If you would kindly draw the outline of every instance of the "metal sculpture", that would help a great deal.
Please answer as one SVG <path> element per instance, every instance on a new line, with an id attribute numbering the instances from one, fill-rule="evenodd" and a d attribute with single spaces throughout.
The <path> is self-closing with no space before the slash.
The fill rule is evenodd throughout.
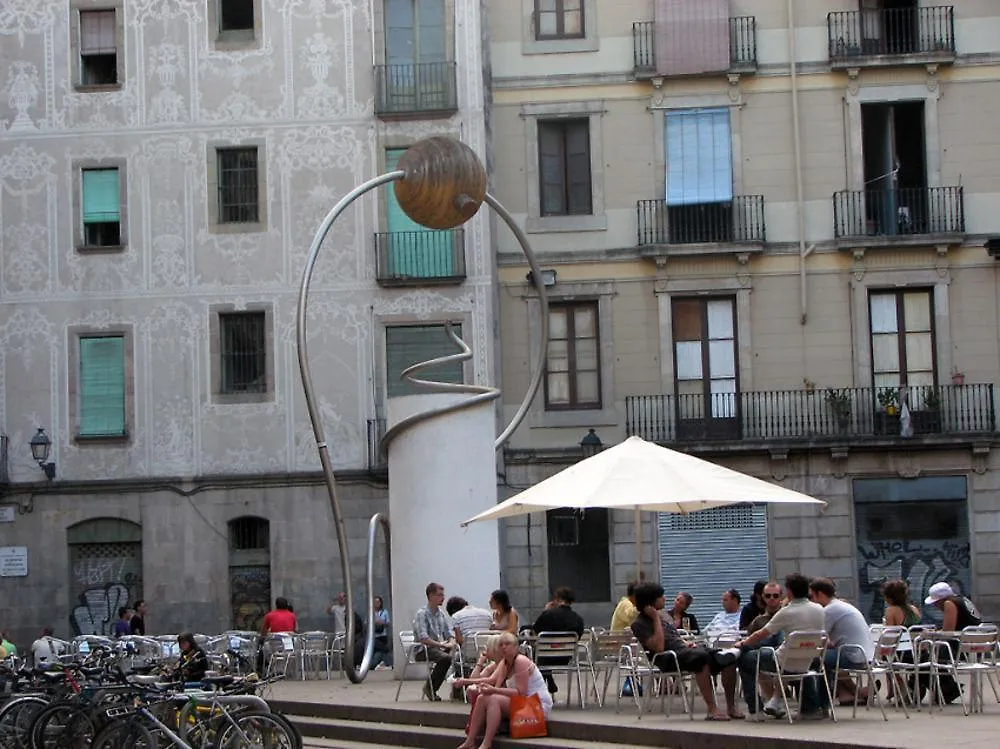
<path id="1" fill-rule="evenodd" d="M 451 229 L 473 218 L 485 201 L 512 231 L 527 259 L 541 305 L 541 323 L 535 358 L 536 367 L 531 376 L 527 392 L 511 420 L 495 440 L 494 447 L 499 450 L 522 421 L 540 385 L 548 340 L 548 303 L 540 268 L 526 237 L 509 212 L 486 190 L 487 176 L 481 161 L 467 145 L 453 138 L 433 137 L 417 142 L 401 156 L 394 171 L 374 177 L 353 189 L 336 204 L 322 221 L 311 244 L 300 287 L 296 321 L 298 362 L 308 411 L 330 500 L 338 542 L 346 604 L 346 631 L 344 669 L 352 683 L 360 683 L 368 673 L 374 650 L 374 609 L 369 605 L 364 655 L 359 666 L 354 663 L 354 608 L 346 526 L 340 505 L 328 447 L 315 395 L 308 358 L 307 313 L 309 289 L 315 265 L 324 240 L 336 220 L 354 201 L 377 187 L 391 182 L 400 208 L 414 221 L 430 229 Z M 446 362 L 466 360 L 472 356 L 471 349 L 448 325 L 445 329 L 460 353 L 415 364 L 402 373 L 409 381 L 429 391 L 469 393 L 469 399 L 425 411 L 402 420 L 387 431 L 380 446 L 384 450 L 395 437 L 419 422 L 457 412 L 500 397 L 501 391 L 494 387 L 437 382 L 413 378 L 414 373 Z M 367 598 L 370 602 L 374 578 L 374 549 L 378 528 L 382 528 L 388 547 L 390 540 L 389 520 L 384 514 L 377 514 L 370 518 L 366 572 Z"/>

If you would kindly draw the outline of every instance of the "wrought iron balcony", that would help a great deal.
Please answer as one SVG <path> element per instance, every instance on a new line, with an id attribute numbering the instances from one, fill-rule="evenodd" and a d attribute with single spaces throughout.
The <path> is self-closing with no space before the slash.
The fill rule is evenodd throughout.
<path id="1" fill-rule="evenodd" d="M 381 65 L 375 66 L 376 99 L 375 112 L 378 116 L 399 117 L 410 115 L 449 115 L 457 111 L 456 62 L 434 62 L 428 63 Z"/>
<path id="2" fill-rule="evenodd" d="M 759 195 L 735 196 L 729 201 L 681 205 L 668 205 L 665 200 L 642 200 L 637 202 L 638 245 L 676 245 L 706 243 L 763 243 L 766 239 L 764 212 L 764 197 Z"/>
<path id="3" fill-rule="evenodd" d="M 839 388 L 807 390 L 749 392 L 712 395 L 709 399 L 701 395 L 643 395 L 626 397 L 626 433 L 659 443 L 692 442 L 749 442 L 762 443 L 831 442 L 906 439 L 930 435 L 956 436 L 986 434 L 996 431 L 995 393 L 993 384 L 966 384 L 962 385 L 914 386 L 901 390 L 908 409 L 908 422 L 901 413 L 900 390 L 879 388 Z"/>
<path id="4" fill-rule="evenodd" d="M 757 69 L 757 47 L 756 18 L 751 16 L 729 18 L 729 38 L 730 56 L 728 70 L 721 70 L 716 72 L 751 72 Z M 657 75 L 655 47 L 656 30 L 654 21 L 641 21 L 633 23 L 634 75 L 638 78 L 648 78 Z"/>
<path id="5" fill-rule="evenodd" d="M 387 470 L 387 458 L 383 454 L 381 450 L 381 441 L 386 431 L 386 423 L 385 419 L 368 419 L 367 424 L 368 466 L 368 472 L 381 472 Z"/>
<path id="6" fill-rule="evenodd" d="M 377 260 L 376 269 L 377 281 L 384 286 L 395 286 L 460 283 L 466 276 L 464 233 L 462 229 L 448 230 L 431 230 L 375 233 L 375 243 Z"/>
<path id="7" fill-rule="evenodd" d="M 851 238 L 920 235 L 953 235 L 965 233 L 964 199 L 962 186 L 950 187 L 902 188 L 892 190 L 841 191 L 834 194 L 834 228 L 836 238 Z"/>
<path id="8" fill-rule="evenodd" d="M 890 8 L 828 12 L 828 40 L 830 61 L 836 67 L 895 64 L 911 61 L 915 63 L 953 60 L 956 54 L 953 6 Z"/>

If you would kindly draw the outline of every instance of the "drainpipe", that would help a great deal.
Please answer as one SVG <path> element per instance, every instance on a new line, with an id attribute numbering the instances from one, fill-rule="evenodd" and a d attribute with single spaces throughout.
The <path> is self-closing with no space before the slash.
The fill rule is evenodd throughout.
<path id="1" fill-rule="evenodd" d="M 796 28 L 794 9 L 794 0 L 787 0 L 790 68 L 791 97 L 793 125 L 793 138 L 798 226 L 799 250 L 800 309 L 800 324 L 805 325 L 807 321 L 807 304 L 806 259 L 813 249 L 805 246 L 806 236 L 805 231 L 804 198 L 801 151 L 800 122 L 798 94 Z"/>

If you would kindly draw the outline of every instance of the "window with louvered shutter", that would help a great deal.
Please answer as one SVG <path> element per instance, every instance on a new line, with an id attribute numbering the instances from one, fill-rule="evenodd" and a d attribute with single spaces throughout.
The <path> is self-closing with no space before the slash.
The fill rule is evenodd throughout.
<path id="1" fill-rule="evenodd" d="M 89 246 L 114 246 L 120 244 L 120 176 L 117 167 L 106 169 L 84 169 L 81 174 L 82 204 L 82 220 L 84 228 L 84 245 Z"/>
<path id="2" fill-rule="evenodd" d="M 386 327 L 387 397 L 425 393 L 401 378 L 401 373 L 411 365 L 439 357 L 458 353 L 458 349 L 450 340 L 446 334 L 444 325 L 416 325 Z M 415 376 L 421 379 L 461 384 L 464 380 L 463 362 L 454 362 L 419 373 Z M 452 330 L 461 338 L 462 330 L 460 325 L 453 323 Z"/>
<path id="3" fill-rule="evenodd" d="M 117 58 L 117 33 L 116 10 L 81 11 L 79 16 L 80 26 L 80 67 L 81 85 L 110 85 L 118 83 Z"/>
<path id="4" fill-rule="evenodd" d="M 79 436 L 90 437 L 119 437 L 126 434 L 125 338 L 120 335 L 94 337 L 83 337 L 79 339 Z"/>

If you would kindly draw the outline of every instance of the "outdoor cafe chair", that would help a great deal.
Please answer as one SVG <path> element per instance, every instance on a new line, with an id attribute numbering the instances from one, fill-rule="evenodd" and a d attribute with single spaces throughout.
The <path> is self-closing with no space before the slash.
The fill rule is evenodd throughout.
<path id="1" fill-rule="evenodd" d="M 582 682 L 579 661 L 579 646 L 580 637 L 574 632 L 539 632 L 534 643 L 535 664 L 544 672 L 550 672 L 554 679 L 556 674 L 563 673 L 567 674 L 567 706 L 571 706 L 572 700 L 573 679 L 575 675 L 578 695 L 581 707 L 585 707 L 585 698 Z M 553 659 L 559 659 L 553 664 Z"/>
<path id="2" fill-rule="evenodd" d="M 765 646 L 758 649 L 755 673 L 755 679 L 759 684 L 761 677 L 773 680 L 781 696 L 785 712 L 790 724 L 794 722 L 788 703 L 787 690 L 789 686 L 797 684 L 799 688 L 798 706 L 800 711 L 805 678 L 816 678 L 820 680 L 822 689 L 826 690 L 831 718 L 836 722 L 833 700 L 823 659 L 828 639 L 826 631 L 796 631 L 788 634 L 782 646 L 784 655 L 796 662 L 811 662 L 810 667 L 804 671 L 787 671 L 778 657 L 777 648 Z M 775 667 L 773 671 L 761 668 L 761 656 L 768 651 L 774 658 Z M 756 711 L 756 720 L 763 721 L 763 711 Z"/>
<path id="3" fill-rule="evenodd" d="M 620 713 L 622 691 L 626 679 L 631 686 L 631 696 L 637 711 L 640 720 L 644 709 L 643 695 L 645 691 L 651 691 L 655 682 L 660 678 L 659 670 L 654 669 L 648 660 L 646 654 L 638 643 L 634 641 L 620 646 L 616 671 L 616 692 L 615 712 Z"/>
<path id="4" fill-rule="evenodd" d="M 609 631 L 605 630 L 599 631 L 594 631 L 590 666 L 595 680 L 595 695 L 598 706 L 603 706 L 606 699 L 606 693 L 613 674 L 620 672 L 620 656 L 623 647 L 631 644 L 635 639 L 631 630 Z M 597 681 L 598 675 L 603 675 L 603 682 L 601 688 L 597 689 Z M 620 697 L 621 684 L 617 684 Z"/>
<path id="5" fill-rule="evenodd" d="M 264 650 L 265 676 L 280 675 L 287 676 L 289 664 L 294 664 L 297 652 L 296 641 L 296 634 L 288 632 L 272 633 L 266 637 L 263 644 Z"/>
<path id="6" fill-rule="evenodd" d="M 305 680 L 310 671 L 319 675 L 324 665 L 327 681 L 331 678 L 332 653 L 330 635 L 323 631 L 310 631 L 300 634 L 299 639 L 299 664 L 301 680 Z"/>
<path id="7" fill-rule="evenodd" d="M 404 659 L 402 672 L 400 676 L 395 697 L 397 703 L 408 669 L 411 665 L 426 666 L 426 676 L 423 681 L 429 691 L 432 687 L 431 674 L 433 664 L 429 662 L 427 647 L 416 639 L 415 632 L 411 631 L 399 631 L 398 636 Z"/>
<path id="8" fill-rule="evenodd" d="M 894 670 L 893 665 L 897 657 L 897 651 L 904 629 L 898 626 L 877 628 L 873 628 L 872 633 L 877 635 L 873 659 L 869 661 L 863 647 L 857 644 L 845 644 L 838 647 L 834 673 L 834 684 L 837 684 L 842 676 L 850 679 L 854 686 L 854 697 L 851 718 L 855 718 L 861 689 L 867 689 L 868 697 L 865 704 L 866 708 L 874 701 L 879 708 L 884 720 L 888 720 L 883 701 L 879 693 L 878 678 L 885 678 L 887 682 L 892 681 L 898 694 L 906 694 L 906 687 L 898 671 Z M 841 667 L 841 661 L 850 653 L 859 654 L 866 665 L 861 668 Z M 905 699 L 898 699 L 897 704 L 902 706 L 905 716 L 909 717 Z"/>
<path id="9" fill-rule="evenodd" d="M 983 676 L 990 685 L 996 699 L 1000 704 L 1000 693 L 997 686 L 997 657 L 998 637 L 997 628 L 992 625 L 967 627 L 958 634 L 957 652 L 946 646 L 935 647 L 932 651 L 932 668 L 938 683 L 941 675 L 945 674 L 950 675 L 956 680 L 965 675 L 969 676 L 969 697 L 968 702 L 964 693 L 960 691 L 960 698 L 965 715 L 983 711 Z"/>

